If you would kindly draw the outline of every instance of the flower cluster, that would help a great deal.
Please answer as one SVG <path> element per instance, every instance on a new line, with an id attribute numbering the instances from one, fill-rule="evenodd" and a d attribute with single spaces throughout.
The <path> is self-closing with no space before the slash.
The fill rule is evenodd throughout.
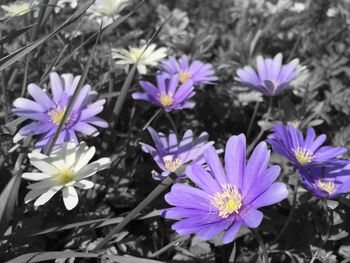
<path id="1" fill-rule="evenodd" d="M 323 134 L 317 137 L 313 128 L 308 128 L 305 139 L 302 132 L 290 124 L 277 124 L 273 129 L 274 133 L 268 137 L 268 142 L 272 145 L 272 149 L 277 153 L 287 158 L 299 172 L 301 178 L 306 188 L 320 198 L 332 198 L 337 196 L 350 190 L 350 181 L 349 172 L 350 162 L 346 160 L 337 159 L 347 152 L 347 148 L 340 148 L 328 146 L 322 146 L 328 137 Z"/>
<path id="2" fill-rule="evenodd" d="M 80 76 L 75 77 L 71 74 L 63 74 L 60 76 L 56 73 L 50 73 L 51 94 L 41 88 L 35 84 L 28 84 L 28 92 L 35 101 L 24 98 L 17 98 L 13 104 L 14 106 L 13 113 L 17 115 L 33 121 L 20 129 L 15 139 L 26 136 L 41 135 L 40 139 L 36 142 L 36 147 L 41 149 L 49 145 L 63 117 L 69 103 L 77 87 Z M 70 141 L 74 141 L 77 145 L 78 141 L 76 132 L 94 136 L 98 135 L 98 130 L 93 126 L 105 128 L 109 125 L 104 120 L 96 116 L 102 111 L 106 100 L 102 99 L 92 102 L 97 98 L 97 93 L 91 90 L 91 85 L 85 85 L 80 91 L 70 113 L 65 122 L 56 143 L 58 145 Z"/>
<path id="3" fill-rule="evenodd" d="M 166 202 L 173 207 L 162 210 L 162 217 L 180 220 L 171 226 L 180 235 L 196 234 L 202 239 L 207 240 L 222 234 L 222 240 L 224 244 L 232 242 L 242 225 L 251 228 L 257 228 L 264 218 L 260 208 L 278 203 L 289 195 L 285 184 L 277 181 L 281 168 L 277 165 L 269 166 L 270 152 L 265 142 L 261 142 L 255 147 L 247 161 L 246 137 L 242 134 L 230 137 L 226 144 L 223 166 L 218 154 L 223 151 L 214 149 L 214 142 L 209 140 L 209 136 L 205 131 L 195 138 L 193 130 L 186 130 L 182 138 L 173 131 L 166 135 L 148 127 L 154 146 L 141 142 L 141 149 L 151 156 L 162 172 L 152 171 L 153 179 L 162 180 L 182 167 L 188 166 L 165 196 Z M 80 76 L 75 77 L 71 74 L 59 74 L 52 72 L 50 76 L 50 92 L 41 88 L 35 84 L 28 84 L 28 93 L 34 99 L 18 98 L 14 101 L 13 113 L 30 121 L 19 130 L 14 139 L 16 141 L 27 136 L 40 136 L 34 145 L 37 149 L 28 155 L 30 163 L 38 170 L 22 174 L 22 178 L 36 182 L 28 185 L 29 191 L 25 197 L 25 203 L 35 200 L 34 205 L 39 206 L 45 204 L 58 192 L 62 190 L 64 206 L 70 211 L 78 204 L 78 193 L 76 189 L 90 189 L 95 185 L 88 178 L 109 167 L 111 160 L 106 157 L 89 163 L 95 153 L 95 148 L 87 146 L 85 142 L 79 142 L 76 132 L 94 136 L 98 134 L 97 127 L 106 128 L 108 123 L 96 116 L 103 111 L 105 99 L 97 99 L 98 95 L 88 84 L 77 90 Z M 178 59 L 172 57 L 165 59 L 167 50 L 161 47 L 157 49 L 155 44 L 144 45 L 139 48 L 119 49 L 112 49 L 112 56 L 120 65 L 135 65 L 140 75 L 148 73 L 148 67 L 158 67 L 156 74 L 156 85 L 146 81 L 140 81 L 140 85 L 144 92 L 133 92 L 132 99 L 150 101 L 166 112 L 194 107 L 195 103 L 189 100 L 196 94 L 196 89 L 199 85 L 214 84 L 217 79 L 212 65 L 196 60 L 191 62 L 188 56 L 184 55 Z M 316 136 L 314 128 L 308 128 L 305 138 L 302 132 L 291 125 L 277 124 L 267 139 L 273 151 L 287 158 L 298 171 L 305 187 L 319 198 L 333 198 L 350 191 L 350 161 L 340 159 L 348 149 L 323 146 L 327 135 Z M 248 66 L 238 70 L 236 79 L 239 83 L 257 90 L 268 96 L 275 96 L 291 81 L 298 76 L 297 59 L 286 65 L 282 65 L 282 55 L 278 54 L 272 59 L 257 58 L 257 72 Z M 109 15 L 116 14 L 127 4 L 129 0 L 115 1 L 100 0 L 95 2 L 93 9 L 100 14 Z M 44 154 L 40 151 L 51 145 L 60 126 L 59 134 L 51 153 Z"/>
<path id="4" fill-rule="evenodd" d="M 143 100 L 148 101 L 160 107 L 168 112 L 173 110 L 177 110 L 187 108 L 192 108 L 196 105 L 193 101 L 187 101 L 195 95 L 195 86 L 202 84 L 211 84 L 218 79 L 214 74 L 214 70 L 210 64 L 205 64 L 200 61 L 196 60 L 189 64 L 189 58 L 184 55 L 177 61 L 174 57 L 161 61 L 156 78 L 157 82 L 157 86 L 156 86 L 149 82 L 141 81 L 140 84 L 141 88 L 145 91 L 144 93 L 136 92 L 132 94 L 133 98 L 137 100 Z M 141 59 L 137 65 L 139 67 L 146 67 L 145 63 L 140 63 Z M 124 61 L 120 61 L 117 63 L 121 63 Z M 147 57 L 145 55 L 144 61 Z"/>
<path id="5" fill-rule="evenodd" d="M 181 235 L 186 235 L 195 233 L 203 240 L 211 239 L 223 232 L 223 244 L 233 241 L 242 224 L 255 229 L 262 222 L 263 214 L 259 208 L 277 203 L 287 197 L 288 192 L 284 183 L 275 182 L 280 172 L 279 166 L 268 167 L 270 156 L 266 143 L 262 142 L 255 149 L 246 163 L 246 137 L 242 134 L 230 138 L 226 144 L 225 157 L 225 169 L 224 169 L 214 148 L 211 146 L 204 151 L 203 157 L 208 166 L 207 170 L 197 163 L 187 167 L 186 172 L 187 177 L 200 188 L 196 188 L 188 185 L 177 183 L 171 189 L 170 193 L 165 195 L 165 200 L 174 207 L 162 211 L 165 218 L 182 219 L 171 227 Z"/>

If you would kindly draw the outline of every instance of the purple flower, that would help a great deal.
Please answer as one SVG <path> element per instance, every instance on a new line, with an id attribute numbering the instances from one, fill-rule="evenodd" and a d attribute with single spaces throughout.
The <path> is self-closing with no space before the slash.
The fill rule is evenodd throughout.
<path id="1" fill-rule="evenodd" d="M 34 101 L 24 98 L 19 98 L 15 100 L 13 104 L 15 108 L 13 110 L 14 114 L 34 121 L 19 130 L 17 137 L 36 135 L 42 135 L 35 145 L 40 149 L 48 145 L 55 133 L 59 124 L 63 117 L 66 108 L 75 90 L 80 79 L 80 75 L 75 77 L 71 74 L 62 74 L 61 77 L 56 73 L 50 73 L 50 79 L 52 96 L 35 84 L 28 84 L 28 91 Z M 76 136 L 76 132 L 80 132 L 84 134 L 94 136 L 98 135 L 98 131 L 94 126 L 106 128 L 108 124 L 96 115 L 103 111 L 104 99 L 91 103 L 97 96 L 96 92 L 91 90 L 90 85 L 85 85 L 80 92 L 69 116 L 56 142 L 56 146 L 72 140 L 78 145 L 78 140 Z"/>
<path id="2" fill-rule="evenodd" d="M 257 73 L 251 66 L 246 66 L 242 69 L 238 69 L 237 72 L 238 77 L 234 78 L 242 85 L 247 86 L 251 88 L 259 91 L 268 96 L 274 96 L 279 94 L 283 87 L 284 87 L 291 81 L 296 78 L 298 72 L 297 67 L 299 62 L 297 58 L 285 65 L 282 65 L 282 54 L 278 53 L 272 60 L 271 58 L 265 59 L 261 56 L 257 56 Z"/>
<path id="3" fill-rule="evenodd" d="M 328 164 L 321 166 L 308 167 L 300 169 L 300 174 L 303 180 L 304 186 L 318 198 L 325 198 L 329 199 L 334 198 L 342 194 L 346 193 L 350 191 L 350 162 L 343 160 L 339 161 L 333 164 L 328 165 Z"/>
<path id="4" fill-rule="evenodd" d="M 169 193 L 165 195 L 165 200 L 174 207 L 165 210 L 161 213 L 165 218 L 182 219 L 171 226 L 180 236 L 195 233 L 203 240 L 211 239 L 223 232 L 223 244 L 233 241 L 242 224 L 255 229 L 263 220 L 263 213 L 256 209 L 277 203 L 287 197 L 288 193 L 285 183 L 275 182 L 280 173 L 280 167 L 276 165 L 268 168 L 270 153 L 265 142 L 261 142 L 255 149 L 246 164 L 246 137 L 242 134 L 230 138 L 226 144 L 225 157 L 225 171 L 213 146 L 204 151 L 204 159 L 209 166 L 207 170 L 196 163 L 186 168 L 186 176 L 200 188 L 196 188 L 188 185 L 176 183 Z"/>
<path id="5" fill-rule="evenodd" d="M 195 95 L 193 84 L 192 80 L 189 80 L 182 84 L 179 84 L 179 78 L 176 74 L 169 79 L 164 74 L 160 74 L 156 76 L 157 82 L 157 86 L 154 86 L 151 82 L 141 81 L 140 84 L 141 88 L 147 93 L 141 93 L 137 92 L 132 94 L 132 97 L 137 100 L 144 100 L 149 101 L 164 109 L 165 111 L 169 112 L 173 110 L 177 110 L 187 108 L 193 108 L 196 103 L 185 101 L 187 100 Z"/>
<path id="6" fill-rule="evenodd" d="M 178 75 L 181 83 L 185 83 L 188 79 L 192 80 L 194 85 L 205 84 L 211 84 L 218 79 L 217 78 L 211 64 L 204 64 L 203 62 L 196 60 L 190 64 L 188 56 L 184 55 L 177 61 L 173 56 L 168 59 L 162 61 L 159 67 L 162 72 L 169 78 L 175 75 Z"/>
<path id="7" fill-rule="evenodd" d="M 167 138 L 163 133 L 157 133 L 153 128 L 149 127 L 148 130 L 154 142 L 155 148 L 149 145 L 144 143 L 140 143 L 144 152 L 151 154 L 157 165 L 164 171 L 160 174 L 155 171 L 152 171 L 153 177 L 157 180 L 162 180 L 172 172 L 173 172 L 180 166 L 192 160 L 193 162 L 202 163 L 203 161 L 202 155 L 205 149 L 214 144 L 214 142 L 208 142 L 208 135 L 205 131 L 201 133 L 198 138 L 194 139 L 192 130 L 185 131 L 183 138 L 178 142 L 175 132 L 171 132 Z"/>
<path id="8" fill-rule="evenodd" d="M 290 160 L 296 167 L 303 167 L 326 162 L 334 159 L 346 153 L 348 149 L 344 148 L 338 148 L 327 146 L 322 146 L 328 136 L 323 134 L 317 137 L 313 128 L 308 128 L 307 131 L 306 138 L 304 139 L 302 132 L 291 125 L 278 124 L 273 127 L 274 133 L 268 136 L 268 141 L 272 146 L 273 151 L 274 151 Z"/>

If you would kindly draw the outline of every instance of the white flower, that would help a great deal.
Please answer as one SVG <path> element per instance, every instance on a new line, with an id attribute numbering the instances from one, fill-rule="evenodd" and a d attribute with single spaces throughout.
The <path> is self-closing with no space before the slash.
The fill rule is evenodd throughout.
<path id="1" fill-rule="evenodd" d="M 55 5 L 58 7 L 55 7 L 55 12 L 58 13 L 64 8 L 68 6 L 69 8 L 74 9 L 78 6 L 78 0 L 58 0 L 57 4 Z"/>
<path id="2" fill-rule="evenodd" d="M 91 12 L 99 16 L 112 16 L 119 13 L 119 12 L 129 4 L 130 0 L 96 0 L 94 4 L 89 8 L 88 12 Z"/>
<path id="3" fill-rule="evenodd" d="M 6 12 L 5 16 L 9 17 L 20 16 L 25 14 L 31 11 L 38 3 L 35 1 L 27 1 L 29 2 L 21 1 L 17 1 L 8 5 L 1 5 L 1 8 Z"/>
<path id="4" fill-rule="evenodd" d="M 146 44 L 139 47 L 141 48 L 130 47 L 129 50 L 123 49 L 112 49 L 112 58 L 115 59 L 117 64 L 135 64 L 139 58 L 137 69 L 140 74 L 147 74 L 147 66 L 157 66 L 158 62 L 162 59 L 168 55 L 166 53 L 167 49 L 163 47 L 156 49 L 156 44 L 151 44 L 146 50 Z"/>
<path id="5" fill-rule="evenodd" d="M 31 164 L 42 172 L 23 173 L 22 178 L 33 181 L 39 181 L 29 185 L 27 188 L 32 190 L 25 196 L 25 204 L 35 199 L 36 199 L 34 205 L 39 206 L 44 204 L 52 198 L 58 191 L 63 190 L 63 199 L 65 207 L 69 210 L 73 209 L 78 204 L 78 195 L 75 187 L 82 189 L 89 189 L 95 186 L 93 182 L 86 180 L 97 172 L 107 168 L 110 164 L 110 158 L 102 158 L 89 164 L 89 162 L 95 154 L 95 147 L 88 147 L 84 142 L 77 145 L 72 142 L 65 142 L 60 149 L 54 152 L 49 157 L 39 152 L 33 152 L 28 154 Z"/>

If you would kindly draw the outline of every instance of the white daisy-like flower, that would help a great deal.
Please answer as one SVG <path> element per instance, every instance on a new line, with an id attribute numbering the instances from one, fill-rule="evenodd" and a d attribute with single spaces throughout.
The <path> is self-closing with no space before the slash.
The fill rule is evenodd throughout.
<path id="1" fill-rule="evenodd" d="M 75 9 L 78 5 L 78 0 L 58 0 L 56 4 L 57 7 L 55 7 L 55 12 L 58 13 L 62 10 L 61 9 L 65 8 L 66 7 L 70 7 L 68 8 Z"/>
<path id="2" fill-rule="evenodd" d="M 1 5 L 1 8 L 6 12 L 5 16 L 8 17 L 21 16 L 31 11 L 38 3 L 37 1 L 17 1 L 8 5 Z"/>
<path id="3" fill-rule="evenodd" d="M 96 15 L 105 16 L 112 16 L 116 14 L 117 14 L 130 3 L 130 0 L 96 0 L 93 5 L 89 8 L 88 12 L 92 12 L 96 14 Z"/>
<path id="4" fill-rule="evenodd" d="M 120 64 L 124 65 L 131 64 L 135 64 L 139 60 L 137 65 L 137 69 L 140 74 L 147 74 L 147 66 L 157 66 L 160 60 L 167 56 L 166 51 L 168 50 L 163 47 L 156 49 L 157 46 L 155 44 L 151 44 L 146 50 L 147 45 L 145 44 L 138 48 L 134 47 L 129 47 L 129 50 L 123 49 L 112 49 L 112 58 L 116 60 L 116 64 Z"/>
<path id="5" fill-rule="evenodd" d="M 109 167 L 110 163 L 110 158 L 102 158 L 89 164 L 89 162 L 95 154 L 95 147 L 89 147 L 83 142 L 77 145 L 73 142 L 65 142 L 59 150 L 54 151 L 50 156 L 45 155 L 39 152 L 33 152 L 28 155 L 31 164 L 42 172 L 23 173 L 22 178 L 33 181 L 38 181 L 38 182 L 28 185 L 27 189 L 31 189 L 25 197 L 25 204 L 35 199 L 34 205 L 39 206 L 44 204 L 50 200 L 58 191 L 62 190 L 64 204 L 67 210 L 73 209 L 78 203 L 78 194 L 75 187 L 82 189 L 89 189 L 95 186 L 93 182 L 86 180 L 97 172 Z"/>

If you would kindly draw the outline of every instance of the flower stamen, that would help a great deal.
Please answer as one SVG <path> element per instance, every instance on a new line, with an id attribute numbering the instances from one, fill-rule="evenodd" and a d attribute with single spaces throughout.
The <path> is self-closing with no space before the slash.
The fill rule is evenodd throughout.
<path id="1" fill-rule="evenodd" d="M 167 94 L 164 94 L 160 95 L 160 102 L 163 107 L 168 107 L 172 105 L 174 101 L 172 96 L 171 96 Z"/>
<path id="2" fill-rule="evenodd" d="M 174 158 L 174 156 L 169 155 L 164 157 L 163 158 L 164 164 L 166 169 L 172 172 L 175 172 L 178 167 L 180 167 L 183 162 L 179 157 Z"/>
<path id="3" fill-rule="evenodd" d="M 217 214 L 223 218 L 226 218 L 233 214 L 238 212 L 242 205 L 242 197 L 237 188 L 235 185 L 227 184 L 222 186 L 223 192 L 210 196 L 210 203 L 219 210 Z"/>
<path id="4" fill-rule="evenodd" d="M 317 182 L 317 186 L 322 190 L 326 192 L 330 195 L 332 195 L 334 193 L 335 187 L 335 183 L 331 181 L 326 181 L 318 180 Z"/>
<path id="5" fill-rule="evenodd" d="M 59 178 L 57 178 L 59 182 L 61 185 L 65 185 L 70 182 L 73 181 L 74 181 L 74 175 L 72 171 L 66 168 L 62 170 L 58 173 L 57 177 Z"/>
<path id="6" fill-rule="evenodd" d="M 301 166 L 302 165 L 311 162 L 314 157 L 312 152 L 304 148 L 298 147 L 297 149 L 293 149 L 293 151 L 297 160 Z"/>
<path id="7" fill-rule="evenodd" d="M 186 71 L 183 71 L 179 73 L 180 81 L 182 84 L 186 82 L 190 77 L 191 79 L 191 73 Z"/>
<path id="8" fill-rule="evenodd" d="M 65 108 L 63 109 L 61 109 L 58 105 L 55 109 L 49 112 L 48 113 L 53 123 L 57 125 L 58 126 L 63 118 L 65 112 Z M 70 117 L 68 116 L 65 122 L 67 125 L 68 121 L 69 123 Z"/>

